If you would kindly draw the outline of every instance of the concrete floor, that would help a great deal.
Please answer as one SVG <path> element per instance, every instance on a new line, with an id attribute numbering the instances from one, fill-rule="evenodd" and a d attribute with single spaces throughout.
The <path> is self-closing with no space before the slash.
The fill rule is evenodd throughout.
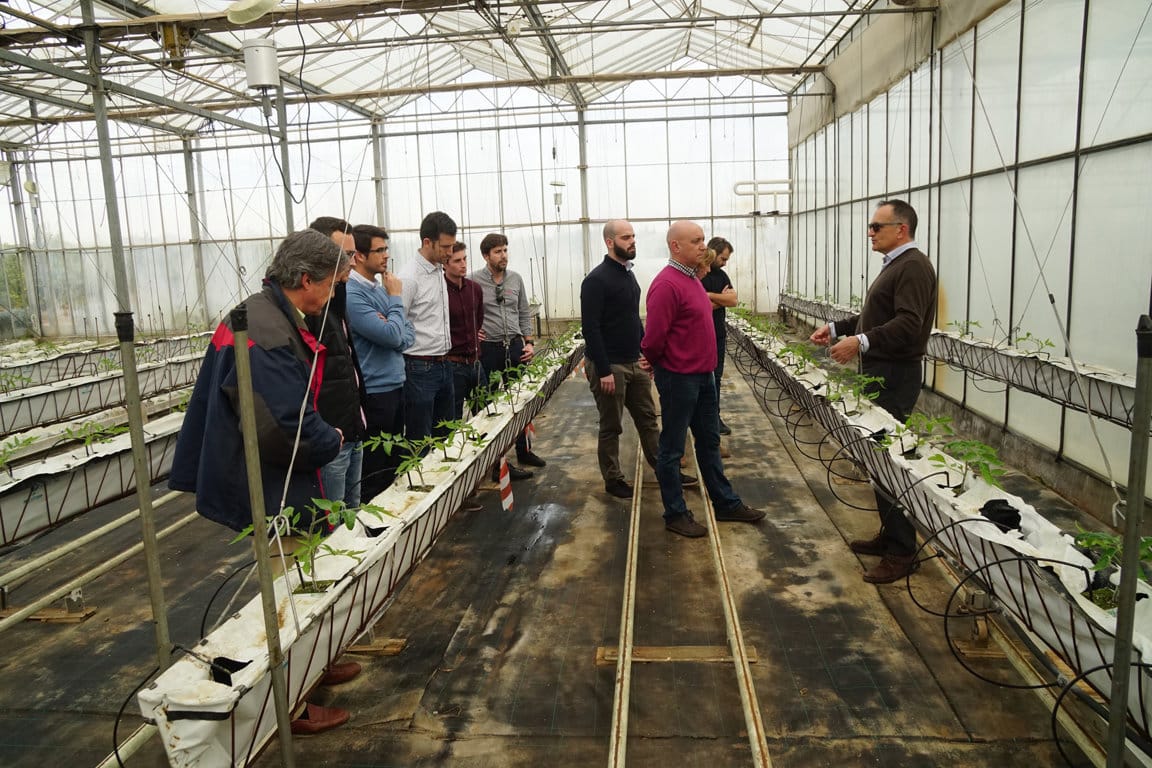
<path id="1" fill-rule="evenodd" d="M 377 637 L 407 639 L 399 656 L 355 656 L 366 672 L 344 686 L 317 690 L 314 702 L 351 709 L 352 721 L 341 729 L 294 742 L 298 766 L 476 766 L 603 765 L 608 758 L 615 665 L 596 666 L 597 649 L 617 645 L 629 506 L 605 494 L 595 460 L 596 411 L 585 381 L 566 382 L 537 422 L 538 452 L 550 462 L 534 479 L 515 484 L 515 509 L 504 512 L 492 485 L 482 486 L 483 512 L 457 515 L 377 626 Z M 733 370 L 725 380 L 724 417 L 733 428 L 727 473 L 746 502 L 769 510 L 761 525 L 720 524 L 721 539 L 746 640 L 757 652 L 753 675 L 774 766 L 1062 766 L 1052 739 L 1048 713 L 1030 692 L 988 685 L 961 669 L 948 649 L 941 621 L 914 607 L 903 584 L 877 588 L 860 581 L 862 565 L 845 541 L 875 532 L 875 513 L 852 510 L 832 497 L 823 466 L 797 453 L 780 420 L 765 416 L 744 380 Z M 154 664 L 146 587 L 139 561 L 85 590 L 98 613 L 79 626 L 28 624 L 0 636 L 0 766 L 93 766 L 109 752 L 115 712 Z M 734 672 L 729 664 L 674 662 L 634 666 L 627 756 L 630 765 L 722 766 L 751 764 Z M 716 579 L 706 540 L 687 540 L 663 531 L 657 487 L 646 467 L 639 561 L 635 643 L 641 646 L 726 645 Z M 200 519 L 162 547 L 173 640 L 194 644 L 210 594 L 249 554 L 221 528 Z M 941 611 L 953 585 L 933 562 L 911 581 L 919 601 Z M 988 678 L 1019 682 L 1004 659 L 975 659 L 973 666 Z M 100 510 L 55 532 L 68 538 L 103 521 L 111 510 Z M 126 766 L 166 766 L 156 740 Z M 837 494 L 864 505 L 871 496 L 865 484 L 836 484 Z M 133 524 L 100 546 L 115 553 L 139 536 Z M 0 567 L 12 567 L 47 544 L 40 541 L 0 559 Z M 1031 492 L 1061 519 L 1075 513 L 1035 488 Z M 141 723 L 133 700 L 120 727 L 121 739 Z M 636 439 L 629 425 L 621 457 L 634 467 Z M 281 764 L 275 743 L 255 763 L 269 768 Z M 170 521 L 191 507 L 184 498 L 160 515 Z M 38 588 L 64 576 L 66 563 L 42 579 Z M 689 494 L 689 504 L 700 515 L 699 494 Z M 1069 744 L 1076 766 L 1085 761 Z"/>

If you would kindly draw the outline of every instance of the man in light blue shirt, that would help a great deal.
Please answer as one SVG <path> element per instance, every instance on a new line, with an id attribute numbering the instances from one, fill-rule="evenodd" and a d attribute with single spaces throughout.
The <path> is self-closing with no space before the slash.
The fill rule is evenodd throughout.
<path id="1" fill-rule="evenodd" d="M 355 241 L 356 254 L 347 287 L 347 318 L 363 376 L 366 394 L 364 406 L 369 437 L 381 434 L 401 434 L 403 430 L 403 391 L 405 379 L 405 365 L 402 352 L 411 346 L 415 337 L 414 328 L 407 318 L 401 297 L 402 281 L 388 270 L 389 254 L 388 235 L 385 229 L 371 225 L 358 225 L 351 230 Z M 380 449 L 364 453 L 361 497 L 370 500 L 390 485 L 395 475 L 396 461 Z"/>

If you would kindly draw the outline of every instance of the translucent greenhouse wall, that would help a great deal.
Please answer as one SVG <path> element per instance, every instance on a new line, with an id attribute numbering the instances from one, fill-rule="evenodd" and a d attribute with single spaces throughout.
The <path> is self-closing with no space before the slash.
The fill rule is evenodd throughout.
<path id="1" fill-rule="evenodd" d="M 394 269 L 415 255 L 420 220 L 429 210 L 446 210 L 459 224 L 474 270 L 484 266 L 478 244 L 487 232 L 502 231 L 510 238 L 510 268 L 521 273 L 549 318 L 578 317 L 580 280 L 604 253 L 601 230 L 607 218 L 631 218 L 638 232 L 637 276 L 644 288 L 666 260 L 665 232 L 672 219 L 699 220 L 708 235 L 725 235 L 737 248 L 729 270 L 743 301 L 763 311 L 774 309 L 783 276 L 782 261 L 787 248 L 786 195 L 779 198 L 782 216 L 770 215 L 763 201 L 734 193 L 735 182 L 787 178 L 786 121 L 780 94 L 740 77 L 710 80 L 631 84 L 584 111 L 588 223 L 582 221 L 579 125 L 577 111 L 530 90 L 467 91 L 417 98 L 375 126 L 323 101 L 291 106 L 289 164 L 295 230 L 324 214 L 384 225 L 390 232 Z M 143 136 L 139 127 L 115 124 L 113 154 L 129 281 L 129 302 L 143 333 L 165 334 L 210 326 L 244 296 L 256 290 L 275 245 L 288 230 L 278 151 L 270 137 L 207 125 L 195 139 Z M 17 157 L 16 172 L 37 184 L 34 205 L 11 199 L 20 190 L 1 187 L 0 240 L 12 258 L 29 266 L 13 273 L 34 288 L 23 317 L 24 331 L 51 336 L 108 335 L 117 303 L 98 152 L 91 124 L 67 123 L 43 129 L 38 145 Z M 259 109 L 237 115 L 253 124 L 266 123 Z"/>
<path id="2" fill-rule="evenodd" d="M 920 213 L 918 241 L 937 266 L 940 294 L 936 327 L 975 322 L 972 332 L 1001 344 L 1026 334 L 1053 341 L 1055 355 L 1067 354 L 1048 293 L 1069 333 L 1073 358 L 1135 374 L 1135 325 L 1152 300 L 1152 128 L 1152 21 L 1146 0 L 1086 3 L 1082 0 L 1019 0 L 1005 4 L 861 108 L 840 116 L 792 148 L 794 194 L 789 289 L 796 294 L 848 305 L 876 276 L 881 258 L 870 252 L 866 226 L 876 202 L 887 197 L 906 198 Z M 926 384 L 981 415 L 1106 476 L 1107 472 L 1083 414 L 940 365 L 928 369 Z M 1118 481 L 1126 478 L 1129 432 L 1099 419 L 1096 423 Z"/>

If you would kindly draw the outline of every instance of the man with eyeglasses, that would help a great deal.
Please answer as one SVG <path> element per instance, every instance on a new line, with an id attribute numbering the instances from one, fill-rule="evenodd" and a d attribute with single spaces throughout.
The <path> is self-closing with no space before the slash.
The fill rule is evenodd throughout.
<path id="1" fill-rule="evenodd" d="M 444 266 L 456 241 L 457 225 L 445 212 L 435 211 L 425 216 L 420 227 L 421 243 L 417 258 L 410 261 L 401 269 L 403 305 L 415 331 L 415 341 L 405 352 L 404 417 L 406 438 L 416 440 L 433 434 L 435 424 L 452 419 L 453 391 L 452 371 L 447 356 L 452 345 L 451 339 L 447 285 L 444 276 Z"/>
<path id="2" fill-rule="evenodd" d="M 518 273 L 508 270 L 508 238 L 501 233 L 490 233 L 483 238 L 479 247 L 487 266 L 472 273 L 470 279 L 481 286 L 484 297 L 483 339 L 480 354 L 486 376 L 530 362 L 534 355 L 530 307 L 524 282 Z M 538 467 L 546 467 L 546 462 L 529 449 L 526 432 L 522 432 L 516 439 L 516 455 L 519 464 Z M 532 477 L 532 472 L 510 464 L 509 471 L 511 480 L 520 480 Z M 498 481 L 498 467 L 493 469 L 493 480 Z"/>
<path id="3" fill-rule="evenodd" d="M 364 404 L 369 438 L 381 434 L 403 434 L 403 390 L 405 379 L 405 363 L 402 353 L 414 342 L 415 332 L 405 313 L 402 297 L 402 281 L 387 269 L 390 259 L 387 230 L 373 225 L 357 225 L 352 230 L 357 251 L 347 289 L 347 315 L 353 342 L 364 376 L 366 394 Z M 370 500 L 392 483 L 400 459 L 377 449 L 363 454 L 362 497 Z"/>
<path id="4" fill-rule="evenodd" d="M 350 267 L 346 266 L 337 275 L 331 298 L 325 311 L 317 316 L 309 316 L 304 319 L 313 333 L 327 349 L 323 370 L 316 372 L 321 384 L 316 406 L 319 413 L 327 422 L 341 429 L 344 436 L 344 445 L 335 459 L 323 468 L 322 477 L 325 498 L 343 501 L 347 507 L 358 507 L 361 501 L 362 441 L 367 436 L 365 415 L 361 405 L 364 398 L 363 379 L 352 343 L 346 313 L 346 288 Z M 343 252 L 349 266 L 357 253 L 351 227 L 344 219 L 324 216 L 313 221 L 309 228 L 328 236 Z"/>
<path id="5" fill-rule="evenodd" d="M 868 227 L 872 250 L 883 254 L 882 269 L 869 288 L 860 314 L 824 326 L 811 334 L 811 342 L 831 346 L 828 353 L 837 363 L 846 364 L 859 357 L 861 373 L 882 378 L 876 403 L 900 421 L 905 421 L 914 408 L 923 382 L 922 362 L 935 317 L 937 301 L 937 278 L 931 263 L 914 242 L 918 214 L 906 201 L 895 199 L 880 202 Z M 874 538 L 849 542 L 851 550 L 858 554 L 882 557 L 880 563 L 865 572 L 863 580 L 870 583 L 883 584 L 898 581 L 916 570 L 916 536 L 914 527 L 901 509 L 878 488 L 874 488 L 881 528 Z"/>

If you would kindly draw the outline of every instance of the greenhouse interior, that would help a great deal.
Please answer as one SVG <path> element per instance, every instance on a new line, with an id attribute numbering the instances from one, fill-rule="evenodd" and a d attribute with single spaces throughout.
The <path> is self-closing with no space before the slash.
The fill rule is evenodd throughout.
<path id="1" fill-rule="evenodd" d="M 386 0 L 0 0 L 0 650 L 0 766 L 20 767 L 419 766 L 1152 766 L 1152 526 L 1147 485 L 1152 406 L 1152 0 Z"/>

